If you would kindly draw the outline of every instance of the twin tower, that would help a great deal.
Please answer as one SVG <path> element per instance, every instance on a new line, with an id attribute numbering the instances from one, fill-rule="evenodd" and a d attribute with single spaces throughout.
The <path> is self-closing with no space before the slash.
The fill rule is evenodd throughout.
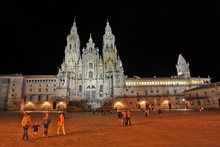
<path id="1" fill-rule="evenodd" d="M 90 99 L 95 105 L 95 101 L 107 97 L 112 97 L 114 93 L 114 88 L 123 86 L 124 82 L 124 72 L 121 61 L 117 53 L 117 49 L 115 43 L 115 37 L 112 33 L 112 30 L 110 26 L 108 20 L 105 28 L 105 33 L 103 36 L 103 40 L 102 57 L 99 53 L 99 49 L 95 45 L 92 38 L 92 35 L 90 34 L 88 42 L 83 49 L 81 54 L 80 47 L 80 39 L 77 31 L 76 22 L 74 22 L 69 35 L 67 37 L 67 44 L 65 48 L 65 58 L 57 75 L 59 83 L 58 93 L 64 97 L 68 97 L 71 99 L 78 99 L 82 98 Z"/>

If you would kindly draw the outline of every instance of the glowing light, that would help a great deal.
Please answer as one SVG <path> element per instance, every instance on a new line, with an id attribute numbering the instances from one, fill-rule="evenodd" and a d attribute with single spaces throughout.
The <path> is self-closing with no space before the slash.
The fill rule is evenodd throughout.
<path id="1" fill-rule="evenodd" d="M 145 101 L 142 101 L 141 104 L 145 104 Z"/>
<path id="2" fill-rule="evenodd" d="M 185 101 L 185 99 L 182 99 L 182 101 Z"/>
<path id="3" fill-rule="evenodd" d="M 122 105 L 122 103 L 118 101 L 118 102 L 115 103 L 115 105 Z"/>
<path id="4" fill-rule="evenodd" d="M 63 102 L 59 102 L 59 104 L 63 104 Z"/>
<path id="5" fill-rule="evenodd" d="M 43 103 L 43 105 L 50 105 L 50 103 L 46 101 L 46 102 Z"/>

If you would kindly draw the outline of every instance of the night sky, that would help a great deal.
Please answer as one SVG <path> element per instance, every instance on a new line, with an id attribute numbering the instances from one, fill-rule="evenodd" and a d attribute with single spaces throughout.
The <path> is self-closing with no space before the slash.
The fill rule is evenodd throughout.
<path id="1" fill-rule="evenodd" d="M 24 75 L 56 75 L 64 57 L 64 51 L 66 43 L 66 37 L 69 33 L 75 16 L 81 44 L 81 49 L 86 46 L 90 33 L 92 33 L 93 40 L 102 53 L 102 40 L 106 23 L 106 19 L 109 18 L 110 25 L 116 38 L 117 49 L 123 64 L 125 74 L 131 77 L 135 75 L 142 77 L 152 77 L 155 75 L 158 77 L 177 75 L 175 66 L 180 52 L 190 64 L 191 75 L 194 76 L 206 77 L 210 76 L 213 82 L 220 81 L 219 51 L 220 43 L 220 2 L 202 2 L 182 1 L 168 2 L 164 0 L 124 0 L 96 2 L 92 1 L 76 0 L 69 1 L 53 0 L 41 2 L 33 2 L 9 1 L 5 4 L 0 6 L 2 12 L 0 13 L 1 19 L 1 35 L 2 37 L 1 44 L 0 74 L 8 74 L 21 73 Z"/>

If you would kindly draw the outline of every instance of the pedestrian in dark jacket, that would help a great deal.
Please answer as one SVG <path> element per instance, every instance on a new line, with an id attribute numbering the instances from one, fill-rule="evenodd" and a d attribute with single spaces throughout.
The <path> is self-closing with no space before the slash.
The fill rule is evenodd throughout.
<path id="1" fill-rule="evenodd" d="M 162 116 L 162 110 L 160 108 L 158 111 L 159 116 Z"/>
<path id="2" fill-rule="evenodd" d="M 51 120 L 49 117 L 49 115 L 50 114 L 46 113 L 44 118 L 43 119 L 42 124 L 44 127 L 44 132 L 43 136 L 48 137 L 48 130 Z"/>

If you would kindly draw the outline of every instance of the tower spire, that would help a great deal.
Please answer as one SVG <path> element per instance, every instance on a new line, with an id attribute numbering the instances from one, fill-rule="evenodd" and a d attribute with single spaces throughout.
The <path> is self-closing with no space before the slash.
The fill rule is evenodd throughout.
<path id="1" fill-rule="evenodd" d="M 112 34 L 112 31 L 109 23 L 109 19 L 107 17 L 107 20 L 105 30 L 105 34 L 110 35 Z"/>
<path id="2" fill-rule="evenodd" d="M 76 26 L 76 17 L 74 17 L 73 27 L 74 26 Z"/>
<path id="3" fill-rule="evenodd" d="M 76 18 L 74 16 L 74 20 L 73 25 L 70 32 L 71 34 L 76 35 L 78 34 L 76 24 Z"/>
<path id="4" fill-rule="evenodd" d="M 91 33 L 90 32 L 89 43 L 92 43 L 93 42 Z"/>
<path id="5" fill-rule="evenodd" d="M 179 55 L 176 67 L 177 69 L 178 76 L 186 78 L 189 78 L 191 76 L 190 73 L 189 67 L 189 63 L 187 63 L 183 56 L 180 54 Z"/>

